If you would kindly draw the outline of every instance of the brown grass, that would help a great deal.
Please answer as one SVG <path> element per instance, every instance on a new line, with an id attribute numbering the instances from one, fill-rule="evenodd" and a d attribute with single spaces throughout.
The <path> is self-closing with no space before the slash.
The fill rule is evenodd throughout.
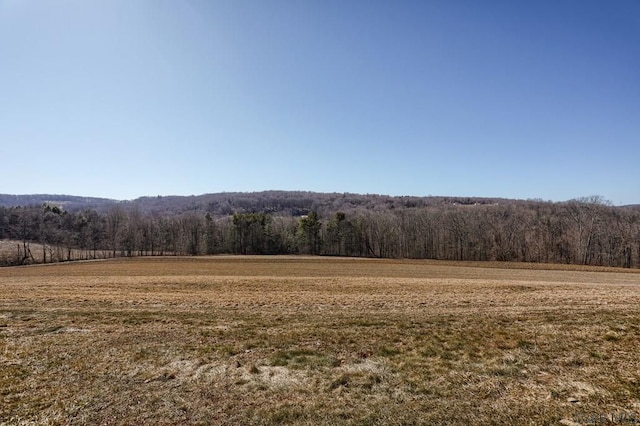
<path id="1" fill-rule="evenodd" d="M 203 258 L 142 258 L 0 269 L 0 424 L 525 424 L 593 423 L 607 417 L 613 425 L 640 419 L 640 273 L 633 271 L 523 265 L 293 257 L 227 257 Z"/>

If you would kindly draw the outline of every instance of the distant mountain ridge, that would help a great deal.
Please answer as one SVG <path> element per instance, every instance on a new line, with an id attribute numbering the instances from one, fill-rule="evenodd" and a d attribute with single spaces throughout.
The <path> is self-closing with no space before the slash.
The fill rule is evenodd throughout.
<path id="1" fill-rule="evenodd" d="M 23 194 L 19 195 L 5 194 L 0 194 L 0 206 L 7 207 L 40 205 L 45 204 L 53 204 L 66 209 L 73 210 L 91 208 L 118 203 L 119 201 L 110 199 L 94 197 L 78 196 L 51 194 Z"/>
<path id="2" fill-rule="evenodd" d="M 339 211 L 348 211 L 356 209 L 382 210 L 407 209 L 431 206 L 458 205 L 516 204 L 545 203 L 542 199 L 531 200 L 479 197 L 433 196 L 396 196 L 373 194 L 335 193 L 325 193 L 302 191 L 288 191 L 273 190 L 256 192 L 227 192 L 185 196 L 145 196 L 132 200 L 118 200 L 105 198 L 51 194 L 26 194 L 20 195 L 0 194 L 0 207 L 54 205 L 68 211 L 95 210 L 102 213 L 116 206 L 126 209 L 138 210 L 142 213 L 152 213 L 166 215 L 194 212 L 208 213 L 214 216 L 227 216 L 236 213 L 256 212 L 297 216 L 304 215 L 311 211 L 315 211 L 321 214 Z M 640 204 L 618 207 L 625 208 L 639 208 Z"/>
<path id="3" fill-rule="evenodd" d="M 57 206 L 69 211 L 92 209 L 103 212 L 115 206 L 119 206 L 129 209 L 136 209 L 144 213 L 177 214 L 191 211 L 204 212 L 219 216 L 229 215 L 238 212 L 252 212 L 279 213 L 296 216 L 305 214 L 311 211 L 325 212 L 360 208 L 375 209 L 399 209 L 452 204 L 465 205 L 519 203 L 524 200 L 476 197 L 410 196 L 392 196 L 375 194 L 323 193 L 300 191 L 280 191 L 275 190 L 256 192 L 230 192 L 185 196 L 146 196 L 127 201 L 93 197 L 50 194 L 30 194 L 20 195 L 0 194 L 0 207 L 30 206 L 48 204 Z"/>

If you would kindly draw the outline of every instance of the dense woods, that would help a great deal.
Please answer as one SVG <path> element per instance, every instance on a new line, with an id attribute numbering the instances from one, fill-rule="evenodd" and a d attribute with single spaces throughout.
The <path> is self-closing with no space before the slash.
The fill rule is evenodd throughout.
<path id="1" fill-rule="evenodd" d="M 0 265 L 13 265 L 126 256 L 241 254 L 307 254 L 366 257 L 563 263 L 640 268 L 640 206 L 614 207 L 598 196 L 558 203 L 535 201 L 432 197 L 389 197 L 373 195 L 319 194 L 296 192 L 269 192 L 249 194 L 214 194 L 197 197 L 149 197 L 127 202 L 94 199 L 74 200 L 74 204 L 65 204 L 64 200 L 54 200 L 28 205 L 6 205 L 0 208 L 0 240 L 6 241 L 0 255 Z"/>

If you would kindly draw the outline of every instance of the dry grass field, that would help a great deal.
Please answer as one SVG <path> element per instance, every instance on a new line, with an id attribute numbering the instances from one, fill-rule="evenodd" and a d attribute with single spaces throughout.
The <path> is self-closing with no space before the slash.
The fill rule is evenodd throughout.
<path id="1" fill-rule="evenodd" d="M 226 257 L 202 258 L 146 258 L 72 263 L 0 269 L 0 424 L 102 424 L 106 425 L 151 424 L 350 424 L 354 425 L 621 424 L 640 424 L 640 272 L 542 265 L 453 263 L 421 261 L 288 257 Z"/>

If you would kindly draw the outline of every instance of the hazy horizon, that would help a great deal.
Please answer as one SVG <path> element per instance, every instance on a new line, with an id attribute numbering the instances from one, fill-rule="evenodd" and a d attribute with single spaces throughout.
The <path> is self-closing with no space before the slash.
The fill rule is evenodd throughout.
<path id="1" fill-rule="evenodd" d="M 503 1 L 302 2 L 212 1 L 156 2 L 152 1 L 64 2 L 0 0 L 0 94 L 0 155 L 3 171 L 0 194 L 69 194 L 125 200 L 141 197 L 277 190 L 419 196 L 452 196 L 562 201 L 597 194 L 617 205 L 639 204 L 640 112 L 640 2 L 546 1 L 524 3 Z"/>

